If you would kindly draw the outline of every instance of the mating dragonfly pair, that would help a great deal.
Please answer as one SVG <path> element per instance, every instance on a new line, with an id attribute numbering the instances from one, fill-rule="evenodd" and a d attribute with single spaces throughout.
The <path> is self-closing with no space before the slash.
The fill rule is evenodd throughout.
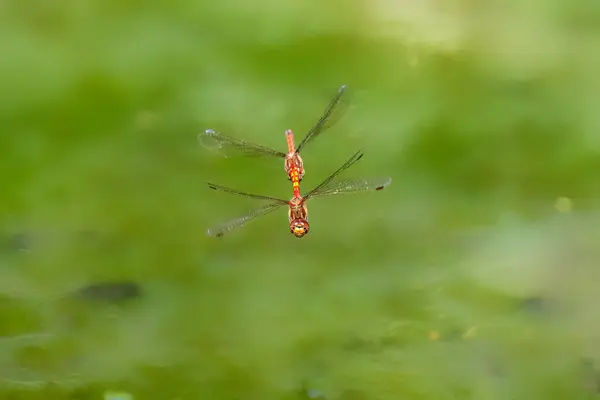
<path id="1" fill-rule="evenodd" d="M 304 164 L 300 154 L 301 150 L 317 136 L 335 123 L 344 110 L 340 102 L 345 90 L 345 85 L 340 87 L 337 93 L 325 110 L 322 116 L 299 143 L 295 145 L 293 132 L 289 130 L 285 131 L 288 149 L 287 154 L 264 146 L 253 144 L 218 133 L 210 128 L 198 135 L 199 142 L 206 147 L 219 152 L 226 157 L 235 155 L 279 157 L 284 159 L 284 168 L 289 179 L 292 183 L 293 193 L 291 201 L 273 197 L 248 193 L 217 185 L 208 183 L 209 188 L 249 198 L 268 201 L 268 203 L 252 210 L 247 214 L 208 229 L 206 233 L 210 236 L 221 236 L 243 226 L 251 220 L 257 217 L 268 214 L 285 206 L 289 207 L 288 211 L 289 229 L 294 236 L 300 238 L 306 235 L 309 231 L 310 227 L 307 219 L 308 213 L 306 202 L 310 199 L 318 197 L 375 190 L 381 190 L 390 185 L 392 180 L 388 177 L 369 179 L 362 178 L 337 181 L 332 181 L 335 177 L 355 163 L 363 156 L 363 151 L 358 151 L 339 168 L 313 189 L 302 196 L 300 190 L 300 184 L 305 174 Z"/>

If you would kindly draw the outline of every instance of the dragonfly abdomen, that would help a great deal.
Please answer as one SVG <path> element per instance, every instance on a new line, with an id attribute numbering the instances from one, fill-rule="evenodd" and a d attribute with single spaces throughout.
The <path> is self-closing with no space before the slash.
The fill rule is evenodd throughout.
<path id="1" fill-rule="evenodd" d="M 288 150 L 288 154 L 292 154 L 297 152 L 296 151 L 294 139 L 294 135 L 292 131 L 293 130 L 287 130 L 285 131 L 287 144 Z"/>

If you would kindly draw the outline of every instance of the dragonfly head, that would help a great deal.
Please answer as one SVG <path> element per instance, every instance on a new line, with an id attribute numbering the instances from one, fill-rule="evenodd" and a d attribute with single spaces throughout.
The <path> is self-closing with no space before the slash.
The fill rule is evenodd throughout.
<path id="1" fill-rule="evenodd" d="M 290 230 L 293 235 L 298 238 L 300 238 L 306 235 L 309 231 L 309 225 L 306 219 L 299 218 L 292 220 L 290 223 Z"/>

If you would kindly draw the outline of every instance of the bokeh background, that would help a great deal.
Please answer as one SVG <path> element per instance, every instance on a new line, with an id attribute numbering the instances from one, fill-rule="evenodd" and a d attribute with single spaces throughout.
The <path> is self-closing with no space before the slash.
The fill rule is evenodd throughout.
<path id="1" fill-rule="evenodd" d="M 455 1 L 258 1 L 8 1 L 0 5 L 0 234 L 0 399 L 100 399 L 105 391 L 126 391 L 138 399 L 537 399 L 592 398 L 599 385 L 593 363 L 599 354 L 598 277 L 600 130 L 600 7 L 583 0 Z M 208 190 L 205 181 L 287 199 L 291 191 L 279 160 L 226 159 L 199 146 L 195 135 L 207 128 L 283 150 L 285 128 L 301 136 L 314 124 L 340 84 L 346 84 L 349 104 L 345 117 L 306 148 L 304 189 L 315 185 L 361 147 L 367 155 L 343 177 L 391 176 L 394 184 L 382 192 L 317 199 L 310 204 L 311 233 L 300 241 L 289 234 L 285 211 L 270 214 L 219 240 L 205 236 L 206 227 L 242 214 L 257 202 Z"/>

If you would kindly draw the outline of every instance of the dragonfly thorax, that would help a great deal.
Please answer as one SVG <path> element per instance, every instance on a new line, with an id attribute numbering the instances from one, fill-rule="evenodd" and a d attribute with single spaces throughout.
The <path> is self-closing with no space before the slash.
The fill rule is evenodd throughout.
<path id="1" fill-rule="evenodd" d="M 307 220 L 307 208 L 302 197 L 292 197 L 289 203 L 289 208 L 288 215 L 290 223 L 295 220 L 300 219 Z"/>

